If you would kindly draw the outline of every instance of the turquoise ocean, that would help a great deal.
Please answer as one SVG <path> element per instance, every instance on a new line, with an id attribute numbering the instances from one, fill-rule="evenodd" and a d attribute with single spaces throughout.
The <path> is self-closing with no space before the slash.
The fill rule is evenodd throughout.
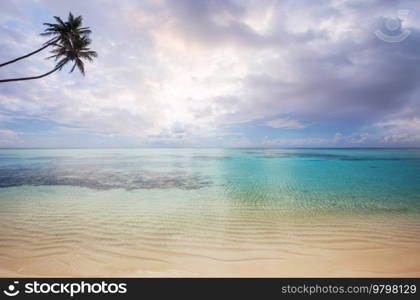
<path id="1" fill-rule="evenodd" d="M 281 261 L 290 257 L 308 256 L 323 252 L 344 251 L 347 257 L 375 251 L 387 251 L 397 245 L 401 251 L 420 252 L 420 150 L 416 149 L 1 149 L 0 154 L 0 267 L 5 275 L 152 275 L 156 274 L 177 275 L 235 275 L 231 266 L 216 268 L 218 262 L 234 263 L 240 261 L 263 262 L 269 259 Z M 184 267 L 198 262 L 215 269 L 213 273 L 202 273 L 194 267 Z M 407 269 L 405 275 L 420 273 L 418 269 Z M 361 265 L 356 271 L 365 272 L 374 271 Z M 244 275 L 254 274 L 244 267 Z"/>

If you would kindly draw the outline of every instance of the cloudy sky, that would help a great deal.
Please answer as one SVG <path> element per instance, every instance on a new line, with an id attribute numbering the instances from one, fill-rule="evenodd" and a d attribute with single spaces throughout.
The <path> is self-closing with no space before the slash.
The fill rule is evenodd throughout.
<path id="1" fill-rule="evenodd" d="M 142 0 L 134 1 L 91 0 L 62 1 L 52 0 L 0 0 L 0 63 L 30 52 L 40 47 L 46 39 L 38 35 L 44 30 L 42 22 L 53 22 L 52 15 L 66 17 L 69 11 L 84 17 L 84 24 L 92 29 L 92 47 L 100 56 L 92 63 L 87 63 L 85 77 L 75 72 L 69 75 L 69 68 L 44 78 L 31 81 L 0 83 L 0 147 L 407 147 L 420 146 L 420 1 L 354 0 L 277 0 L 207 0 Z M 28 59 L 0 68 L 0 79 L 42 74 L 53 68 L 54 62 L 45 59 L 49 54 L 47 49 Z"/>

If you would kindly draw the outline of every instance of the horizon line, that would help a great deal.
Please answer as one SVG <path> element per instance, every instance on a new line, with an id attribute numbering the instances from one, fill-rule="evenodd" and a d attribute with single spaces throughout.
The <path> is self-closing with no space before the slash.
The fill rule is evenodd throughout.
<path id="1" fill-rule="evenodd" d="M 139 146 L 135 147 L 0 147 L 0 150 L 33 150 L 72 149 L 109 149 L 351 149 L 358 150 L 368 149 L 387 150 L 385 149 L 394 150 L 405 150 L 420 150 L 420 146 L 408 147 L 377 147 L 373 146 L 361 147 L 144 147 Z"/>

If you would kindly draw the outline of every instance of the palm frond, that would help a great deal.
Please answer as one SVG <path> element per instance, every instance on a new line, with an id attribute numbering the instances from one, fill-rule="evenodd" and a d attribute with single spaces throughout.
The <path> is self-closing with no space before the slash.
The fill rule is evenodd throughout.
<path id="1" fill-rule="evenodd" d="M 54 18 L 60 25 L 65 26 L 65 24 L 63 20 L 59 17 L 58 16 L 54 16 Z"/>
<path id="2" fill-rule="evenodd" d="M 76 59 L 76 64 L 79 70 L 82 74 L 84 76 L 85 76 L 85 72 L 84 65 L 83 61 L 80 59 Z"/>
<path id="3" fill-rule="evenodd" d="M 85 68 L 83 60 L 91 61 L 99 55 L 96 52 L 90 49 L 91 40 L 89 37 L 91 31 L 89 27 L 82 27 L 82 23 L 83 19 L 81 15 L 76 17 L 70 12 L 66 21 L 63 21 L 60 17 L 54 16 L 56 23 L 43 23 L 46 27 L 41 36 L 48 36 L 52 38 L 45 44 L 49 44 L 54 48 L 50 51 L 51 55 L 45 59 L 53 59 L 57 62 L 55 68 L 61 69 L 69 62 L 73 63 L 69 73 L 71 73 L 77 68 L 85 76 Z"/>
<path id="4" fill-rule="evenodd" d="M 72 68 L 71 67 L 70 73 L 72 73 L 77 65 L 75 62 Z"/>

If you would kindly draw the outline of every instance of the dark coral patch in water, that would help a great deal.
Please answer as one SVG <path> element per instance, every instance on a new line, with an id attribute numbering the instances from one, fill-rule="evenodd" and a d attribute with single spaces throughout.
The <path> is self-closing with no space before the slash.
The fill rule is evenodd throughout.
<path id="1" fill-rule="evenodd" d="M 132 170 L 123 172 L 116 170 L 92 168 L 68 168 L 64 169 L 55 168 L 33 169 L 6 169 L 0 170 L 0 187 L 8 187 L 26 185 L 35 185 L 33 186 L 46 185 L 53 186 L 60 185 L 86 187 L 97 189 L 111 189 L 120 188 L 129 190 L 136 189 L 157 189 L 176 188 L 189 190 L 203 188 L 211 185 L 213 183 L 207 178 L 197 174 L 190 174 L 183 172 L 176 172 L 164 173 L 145 171 L 138 171 Z"/>

